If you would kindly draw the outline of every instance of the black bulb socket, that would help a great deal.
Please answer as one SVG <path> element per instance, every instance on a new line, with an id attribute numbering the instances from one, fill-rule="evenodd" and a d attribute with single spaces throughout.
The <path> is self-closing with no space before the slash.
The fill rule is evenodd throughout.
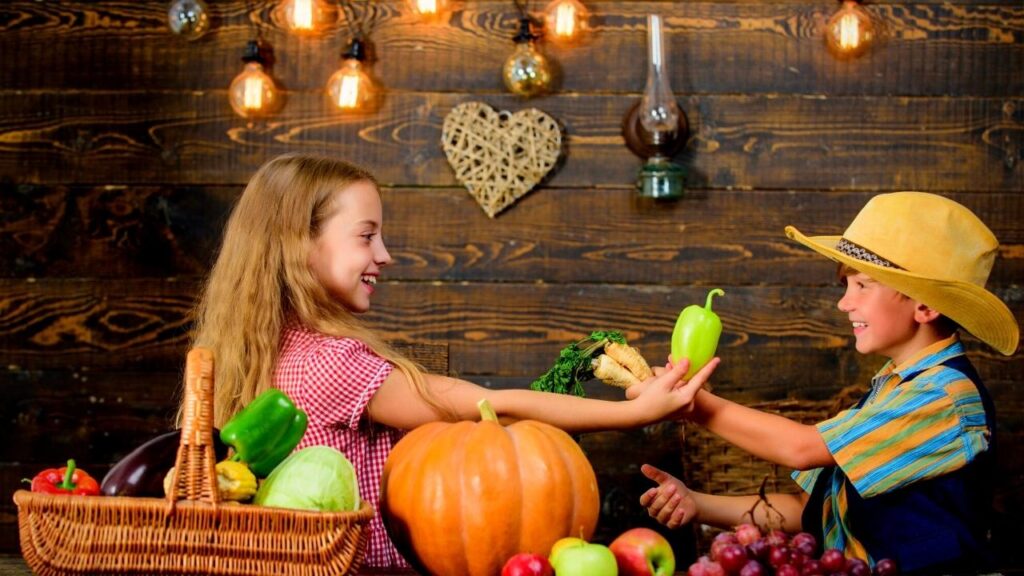
<path id="1" fill-rule="evenodd" d="M 365 61 L 367 54 L 367 50 L 366 43 L 359 37 L 353 39 L 341 56 L 344 59 L 354 59 L 361 62 Z"/>
<path id="2" fill-rule="evenodd" d="M 535 41 L 541 37 L 532 31 L 531 19 L 527 17 L 520 18 L 519 28 L 517 34 L 513 37 L 513 41 L 517 44 L 525 43 Z"/>
<path id="3" fill-rule="evenodd" d="M 246 63 L 255 62 L 265 65 L 266 63 L 265 59 L 262 53 L 262 48 L 257 40 L 251 40 L 247 42 L 241 60 Z"/>

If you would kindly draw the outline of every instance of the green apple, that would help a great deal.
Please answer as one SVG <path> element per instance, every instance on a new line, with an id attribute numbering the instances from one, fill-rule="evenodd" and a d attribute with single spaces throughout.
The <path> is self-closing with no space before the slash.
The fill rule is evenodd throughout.
<path id="1" fill-rule="evenodd" d="M 563 537 L 554 543 L 549 554 L 548 559 L 553 566 L 557 557 L 561 550 L 571 546 L 580 546 L 586 544 L 586 541 L 580 538 L 574 537 Z"/>
<path id="2" fill-rule="evenodd" d="M 550 561 L 557 576 L 618 576 L 618 568 L 616 558 L 608 547 L 594 543 L 588 543 L 579 539 L 573 539 L 579 542 L 568 542 L 559 546 L 559 542 L 553 547 Z"/>

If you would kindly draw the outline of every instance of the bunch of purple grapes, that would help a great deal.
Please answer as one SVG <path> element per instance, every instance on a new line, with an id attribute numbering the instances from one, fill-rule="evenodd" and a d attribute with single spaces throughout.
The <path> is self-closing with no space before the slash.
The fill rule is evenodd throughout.
<path id="1" fill-rule="evenodd" d="M 791 537 L 779 530 L 772 530 L 763 536 L 758 527 L 750 523 L 737 526 L 735 531 L 719 533 L 715 538 L 708 555 L 702 556 L 688 568 L 688 576 L 725 576 L 729 575 L 752 576 L 892 576 L 900 573 L 896 564 L 892 559 L 879 559 L 873 570 L 861 559 L 846 558 L 840 550 L 832 549 L 825 550 L 819 555 L 818 543 L 813 535 L 805 532 L 797 533 Z"/>

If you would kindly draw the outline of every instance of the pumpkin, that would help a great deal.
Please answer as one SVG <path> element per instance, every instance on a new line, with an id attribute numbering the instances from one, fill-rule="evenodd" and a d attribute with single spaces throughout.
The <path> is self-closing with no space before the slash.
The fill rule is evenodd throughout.
<path id="1" fill-rule="evenodd" d="M 419 572 L 447 576 L 493 576 L 500 573 L 504 563 L 516 553 L 527 552 L 547 556 L 553 544 L 562 537 L 573 536 L 589 540 L 595 530 L 599 511 L 599 497 L 595 473 L 579 446 L 562 430 L 541 422 L 526 420 L 502 427 L 486 400 L 480 402 L 481 422 L 434 422 L 418 427 L 399 441 L 390 453 L 383 472 L 380 505 L 385 527 L 398 550 Z"/>

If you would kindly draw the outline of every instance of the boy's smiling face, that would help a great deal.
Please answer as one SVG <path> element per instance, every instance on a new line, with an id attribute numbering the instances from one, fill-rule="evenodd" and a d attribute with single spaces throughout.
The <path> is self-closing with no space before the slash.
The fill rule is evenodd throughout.
<path id="1" fill-rule="evenodd" d="M 843 279 L 846 285 L 844 296 L 838 301 L 838 308 L 849 315 L 856 341 L 856 349 L 863 354 L 879 354 L 889 358 L 898 364 L 918 349 L 918 343 L 914 340 L 920 326 L 914 316 L 918 303 L 895 290 L 879 283 L 865 274 L 851 270 Z"/>

